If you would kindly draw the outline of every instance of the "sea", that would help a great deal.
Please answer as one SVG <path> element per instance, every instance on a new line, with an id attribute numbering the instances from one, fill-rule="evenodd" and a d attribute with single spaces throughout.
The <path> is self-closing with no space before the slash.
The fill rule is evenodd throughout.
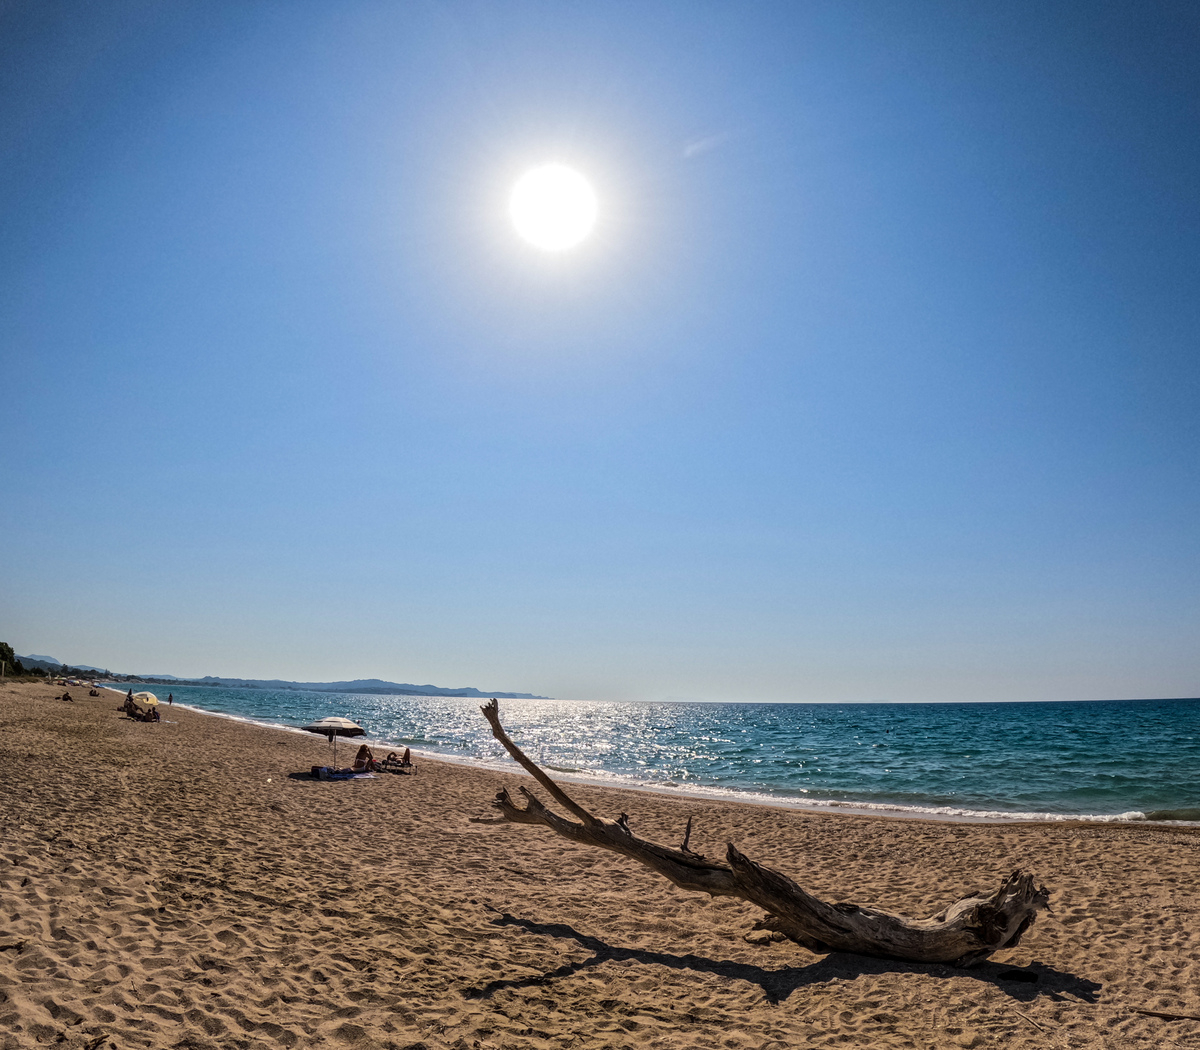
<path id="1" fill-rule="evenodd" d="M 501 721 L 518 746 L 558 778 L 679 794 L 818 809 L 965 820 L 1088 820 L 1200 824 L 1200 699 L 1011 703 L 902 703 L 894 704 L 632 702 L 501 699 Z M 517 767 L 491 735 L 478 699 L 160 685 L 149 687 L 189 708 L 269 726 L 294 729 L 331 714 L 349 717 L 367 729 L 366 740 L 385 748 L 512 771 Z M 328 759 L 328 742 L 313 736 L 314 763 Z M 343 740 L 339 761 L 349 761 L 353 747 Z"/>

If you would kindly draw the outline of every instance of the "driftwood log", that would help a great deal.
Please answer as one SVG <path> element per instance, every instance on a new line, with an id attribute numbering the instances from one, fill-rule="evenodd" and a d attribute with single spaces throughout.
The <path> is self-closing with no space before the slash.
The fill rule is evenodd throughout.
<path id="1" fill-rule="evenodd" d="M 806 892 L 791 879 L 746 857 L 729 843 L 725 863 L 713 862 L 688 849 L 691 821 L 681 847 L 673 848 L 642 840 L 631 832 L 624 813 L 616 821 L 598 818 L 580 806 L 511 740 L 501 725 L 496 699 L 481 708 L 497 741 L 575 820 L 570 820 L 546 808 L 529 789 L 520 787 L 526 805 L 518 806 L 505 788 L 499 791 L 492 803 L 507 821 L 544 826 L 563 837 L 583 845 L 609 850 L 636 860 L 684 890 L 743 899 L 764 909 L 768 914 L 753 929 L 770 931 L 817 953 L 837 951 L 928 963 L 949 963 L 968 968 L 1000 950 L 1016 946 L 1041 909 L 1047 907 L 1049 890 L 1036 886 L 1033 876 L 1018 870 L 1009 875 L 992 895 L 968 895 L 927 920 L 914 920 L 877 909 L 846 903 L 827 904 Z"/>

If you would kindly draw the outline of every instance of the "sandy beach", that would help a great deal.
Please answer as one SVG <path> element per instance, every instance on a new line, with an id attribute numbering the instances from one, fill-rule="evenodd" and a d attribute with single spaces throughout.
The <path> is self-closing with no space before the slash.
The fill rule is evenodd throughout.
<path id="1" fill-rule="evenodd" d="M 648 1047 L 1200 1047 L 1200 836 L 1188 829 L 1090 824 L 966 824 L 829 815 L 588 787 L 569 788 L 584 805 L 606 816 L 625 812 L 641 836 L 674 845 L 693 815 L 692 847 L 713 857 L 730 842 L 819 895 L 925 917 L 974 889 L 992 889 L 1014 867 L 1029 869 L 1052 890 L 1051 905 L 1017 947 L 972 970 L 809 952 L 789 943 L 752 943 L 745 938 L 759 913 L 744 903 L 687 895 L 621 857 L 584 850 L 537 828 L 491 823 L 494 792 L 528 778 L 423 759 L 418 774 L 329 784 L 307 774 L 328 755 L 324 741 L 164 706 L 161 724 L 141 724 L 121 715 L 117 694 L 72 688 L 73 704 L 57 700 L 61 687 L 0 684 L 0 1047 L 272 1047 L 499 1048 Z"/>

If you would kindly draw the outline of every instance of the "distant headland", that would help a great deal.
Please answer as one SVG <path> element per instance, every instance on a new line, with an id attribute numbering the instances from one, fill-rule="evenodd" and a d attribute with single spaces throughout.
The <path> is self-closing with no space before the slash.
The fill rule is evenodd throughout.
<path id="1" fill-rule="evenodd" d="M 398 683 L 377 679 L 364 679 L 330 682 L 301 682 L 282 680 L 262 680 L 208 676 L 200 678 L 184 678 L 167 674 L 120 674 L 89 665 L 63 663 L 52 657 L 35 655 L 19 657 L 14 654 L 9 657 L 8 674 L 61 675 L 77 674 L 81 677 L 101 677 L 114 681 L 177 685 L 347 693 L 514 699 L 551 699 L 530 693 L 489 690 L 482 691 L 473 687 L 448 688 L 425 684 Z"/>
<path id="2" fill-rule="evenodd" d="M 329 682 L 299 682 L 279 680 L 257 680 L 208 676 L 197 679 L 182 679 L 168 675 L 138 676 L 138 680 L 149 683 L 224 687 L 230 688 L 265 689 L 345 693 L 443 696 L 452 697 L 523 699 L 550 699 L 543 696 L 521 692 L 481 691 L 473 687 L 447 688 L 426 684 L 397 683 L 376 679 Z"/>

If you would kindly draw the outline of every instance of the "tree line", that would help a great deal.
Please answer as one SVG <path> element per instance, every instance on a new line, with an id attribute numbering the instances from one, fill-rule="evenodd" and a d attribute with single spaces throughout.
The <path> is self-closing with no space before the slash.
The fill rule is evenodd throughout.
<path id="1" fill-rule="evenodd" d="M 5 677 L 47 677 L 51 674 L 61 677 L 88 677 L 92 673 L 64 665 L 60 668 L 52 672 L 40 667 L 25 668 L 10 644 L 5 642 L 0 642 L 0 663 Z"/>

